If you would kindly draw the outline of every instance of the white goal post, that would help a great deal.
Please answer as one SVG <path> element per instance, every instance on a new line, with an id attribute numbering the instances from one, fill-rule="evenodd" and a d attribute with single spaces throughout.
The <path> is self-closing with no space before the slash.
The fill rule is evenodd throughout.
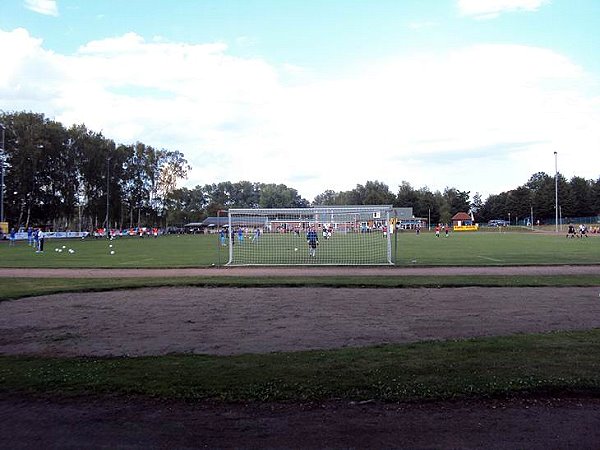
<path id="1" fill-rule="evenodd" d="M 330 206 L 305 208 L 255 209 L 232 209 L 228 210 L 227 241 L 229 248 L 229 258 L 227 265 L 392 265 L 391 236 L 393 229 L 390 219 L 392 205 L 374 205 L 372 206 Z"/>

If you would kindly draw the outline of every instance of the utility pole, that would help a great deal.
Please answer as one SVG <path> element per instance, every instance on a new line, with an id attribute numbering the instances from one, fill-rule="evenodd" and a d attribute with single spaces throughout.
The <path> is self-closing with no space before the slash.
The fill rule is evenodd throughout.
<path id="1" fill-rule="evenodd" d="M 106 230 L 107 238 L 110 238 L 110 231 L 109 214 L 109 210 L 110 202 L 109 204 L 110 190 L 110 164 L 111 158 L 109 155 L 107 158 L 107 184 L 106 205 Z"/>
<path id="2" fill-rule="evenodd" d="M 555 161 L 555 232 L 558 233 L 559 229 L 559 218 L 558 197 L 558 180 L 557 159 L 557 153 L 558 152 L 554 151 Z"/>

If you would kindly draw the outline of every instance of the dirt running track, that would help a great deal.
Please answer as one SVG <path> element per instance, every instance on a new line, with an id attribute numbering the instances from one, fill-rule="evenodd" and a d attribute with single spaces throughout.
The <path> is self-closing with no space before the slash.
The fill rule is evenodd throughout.
<path id="1" fill-rule="evenodd" d="M 467 267 L 331 267 L 246 267 L 200 268 L 153 269 L 56 269 L 0 268 L 0 277 L 34 277 L 99 278 L 146 277 L 188 277 L 193 276 L 212 277 L 245 276 L 250 277 L 273 276 L 392 276 L 449 275 L 574 275 L 579 274 L 600 275 L 600 265 L 591 266 L 575 265 L 549 265 L 547 266 L 509 266 Z"/>
<path id="2" fill-rule="evenodd" d="M 584 288 L 333 289 L 329 288 L 163 288 L 36 297 L 0 303 L 0 354 L 81 355 L 139 355 L 184 352 L 227 354 L 368 345 L 378 343 L 600 327 L 600 287 Z M 478 402 L 429 403 L 421 405 L 333 402 L 306 405 L 288 404 L 227 404 L 164 402 L 133 398 L 37 399 L 3 393 L 0 397 L 0 449 L 31 448 L 431 448 L 600 448 L 600 398 L 571 398 Z M 308 274 L 361 275 L 516 274 L 600 273 L 600 267 L 563 266 L 535 268 L 308 269 Z M 163 276 L 184 275 L 253 276 L 272 275 L 272 269 L 187 269 L 155 272 Z M 107 276 L 107 271 L 20 270 L 0 269 L 0 276 Z M 277 269 L 279 276 L 307 275 L 306 269 Z M 133 276 L 149 276 L 147 271 L 126 271 Z M 112 276 L 125 276 L 123 270 Z"/>

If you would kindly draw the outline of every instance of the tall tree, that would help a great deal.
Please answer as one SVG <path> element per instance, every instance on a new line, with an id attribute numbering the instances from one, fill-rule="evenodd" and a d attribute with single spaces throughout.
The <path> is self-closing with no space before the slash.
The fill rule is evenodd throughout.
<path id="1" fill-rule="evenodd" d="M 444 191 L 443 195 L 447 203 L 448 209 L 451 215 L 453 215 L 459 212 L 467 212 L 470 208 L 470 203 L 469 199 L 470 193 L 469 191 L 461 191 L 455 188 L 449 188 L 447 187 Z"/>
<path id="2" fill-rule="evenodd" d="M 402 181 L 398 189 L 397 197 L 394 204 L 401 207 L 414 207 L 418 203 L 419 197 L 418 192 L 406 181 Z"/>
<path id="3" fill-rule="evenodd" d="M 327 190 L 320 194 L 315 197 L 312 203 L 314 206 L 329 205 L 336 205 L 338 200 L 339 194 L 332 190 Z"/>
<path id="4" fill-rule="evenodd" d="M 296 208 L 308 206 L 309 202 L 301 197 L 295 189 L 290 188 L 283 184 L 260 184 L 260 192 L 259 205 L 263 208 L 290 208 L 288 207 Z"/>
<path id="5" fill-rule="evenodd" d="M 484 204 L 480 193 L 476 192 L 473 196 L 473 198 L 470 205 L 470 211 L 474 214 L 472 215 L 477 215 L 482 208 L 483 208 L 483 204 Z"/>
<path id="6" fill-rule="evenodd" d="M 575 176 L 569 181 L 572 206 L 571 214 L 576 217 L 586 217 L 594 215 L 594 211 L 592 197 L 592 192 L 593 182 L 584 179 L 584 178 Z"/>

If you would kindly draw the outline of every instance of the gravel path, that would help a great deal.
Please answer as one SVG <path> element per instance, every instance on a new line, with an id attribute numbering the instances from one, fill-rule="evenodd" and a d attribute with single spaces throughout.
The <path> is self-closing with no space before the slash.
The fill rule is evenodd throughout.
<path id="1" fill-rule="evenodd" d="M 0 277 L 49 277 L 82 278 L 86 277 L 97 278 L 136 277 L 183 277 L 196 276 L 209 277 L 246 276 L 250 277 L 279 276 L 390 276 L 449 275 L 564 275 L 574 274 L 600 275 L 600 265 L 550 265 L 546 266 L 524 266 L 454 267 L 413 267 L 407 268 L 382 266 L 382 267 L 238 267 L 212 268 L 141 269 L 64 269 L 0 268 Z"/>

